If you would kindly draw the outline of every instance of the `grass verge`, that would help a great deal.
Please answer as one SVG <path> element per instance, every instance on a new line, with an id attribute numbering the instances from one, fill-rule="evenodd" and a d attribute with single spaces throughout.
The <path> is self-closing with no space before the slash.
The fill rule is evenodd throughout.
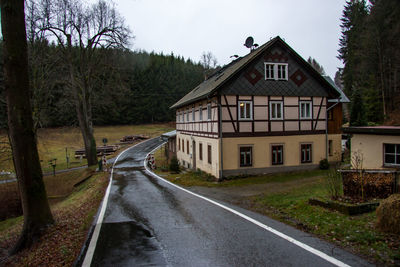
<path id="1" fill-rule="evenodd" d="M 320 182 L 312 185 L 305 186 L 301 186 L 283 193 L 273 194 L 263 194 L 249 198 L 250 202 L 250 209 L 269 216 L 294 226 L 300 229 L 314 234 L 324 239 L 365 257 L 379 264 L 392 265 L 399 264 L 400 256 L 400 245 L 399 236 L 382 233 L 375 228 L 376 216 L 376 211 L 355 216 L 351 216 L 316 206 L 308 205 L 308 199 L 312 197 L 326 197 L 326 187 L 324 179 L 322 177 Z"/>
<path id="2" fill-rule="evenodd" d="M 327 176 L 329 171 L 316 170 L 312 171 L 266 175 L 243 177 L 216 183 L 213 178 L 204 172 L 194 171 L 189 171 L 178 174 L 167 173 L 163 164 L 162 153 L 156 153 L 156 163 L 160 162 L 161 167 L 157 168 L 156 173 L 174 183 L 187 187 L 198 186 L 225 189 L 219 193 L 223 196 L 231 194 L 230 199 L 220 199 L 226 201 L 236 200 L 232 203 L 268 216 L 315 235 L 346 249 L 380 265 L 400 265 L 400 236 L 382 233 L 375 228 L 376 216 L 375 211 L 355 216 L 346 215 L 339 212 L 308 204 L 309 198 L 327 198 L 328 194 Z M 243 197 L 240 191 L 248 191 L 252 189 L 255 195 Z M 258 190 L 253 190 L 257 186 Z"/>
<path id="3" fill-rule="evenodd" d="M 0 222 L 0 265 L 9 266 L 71 266 L 74 262 L 79 253 L 86 236 L 91 223 L 101 201 L 108 183 L 108 173 L 92 173 L 88 170 L 80 170 L 73 173 L 75 177 L 85 181 L 78 186 L 74 188 L 72 193 L 62 201 L 51 205 L 51 209 L 55 220 L 55 224 L 49 227 L 43 236 L 29 249 L 25 250 L 14 256 L 8 257 L 7 252 L 15 242 L 22 228 L 23 220 L 22 216 L 10 219 Z M 76 181 L 72 177 L 70 181 Z"/>

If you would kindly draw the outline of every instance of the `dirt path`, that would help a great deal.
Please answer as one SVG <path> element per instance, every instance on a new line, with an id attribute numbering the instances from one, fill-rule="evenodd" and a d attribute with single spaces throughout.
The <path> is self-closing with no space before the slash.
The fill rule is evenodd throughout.
<path id="1" fill-rule="evenodd" d="M 239 205 L 249 197 L 258 195 L 263 194 L 270 194 L 286 192 L 298 187 L 314 184 L 320 182 L 323 176 L 316 176 L 314 177 L 306 178 L 283 182 L 271 182 L 260 184 L 256 184 L 240 186 L 220 187 L 207 187 L 195 186 L 187 188 L 192 191 L 211 198 L 227 202 L 234 204 Z"/>

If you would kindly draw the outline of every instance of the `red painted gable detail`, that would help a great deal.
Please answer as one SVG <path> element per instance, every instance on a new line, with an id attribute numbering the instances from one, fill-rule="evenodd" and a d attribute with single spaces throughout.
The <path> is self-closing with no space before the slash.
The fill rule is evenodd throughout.
<path id="1" fill-rule="evenodd" d="M 291 75 L 290 78 L 295 84 L 299 87 L 308 79 L 306 75 L 299 69 Z"/>
<path id="2" fill-rule="evenodd" d="M 282 53 L 274 52 L 275 53 L 270 53 L 264 56 L 264 59 L 269 62 L 288 62 L 288 57 Z"/>
<path id="3" fill-rule="evenodd" d="M 253 68 L 244 75 L 244 76 L 253 86 L 262 78 L 262 74 L 260 72 Z"/>

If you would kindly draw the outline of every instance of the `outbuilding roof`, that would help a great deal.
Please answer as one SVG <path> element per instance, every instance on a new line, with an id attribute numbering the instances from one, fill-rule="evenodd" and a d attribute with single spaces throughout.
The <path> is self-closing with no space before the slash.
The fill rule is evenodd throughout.
<path id="1" fill-rule="evenodd" d="M 192 103 L 196 101 L 210 97 L 227 82 L 231 80 L 235 75 L 273 45 L 279 42 L 281 44 L 286 48 L 307 68 L 309 72 L 327 88 L 332 96 L 339 97 L 341 94 L 336 87 L 323 77 L 288 45 L 278 36 L 277 36 L 245 56 L 237 59 L 226 65 L 211 76 L 183 97 L 170 108 L 178 108 Z"/>
<path id="2" fill-rule="evenodd" d="M 333 80 L 332 80 L 330 76 L 323 76 L 336 90 L 339 94 L 340 92 L 340 97 L 339 102 L 342 103 L 350 103 L 350 101 L 349 99 L 342 90 L 338 87 L 336 85 Z M 337 102 L 337 99 L 329 99 L 328 102 Z"/>
<path id="3" fill-rule="evenodd" d="M 171 138 L 175 138 L 176 136 L 176 130 L 172 130 L 174 131 L 167 132 L 161 135 L 161 137 L 167 138 L 167 139 Z"/>
<path id="4" fill-rule="evenodd" d="M 353 134 L 362 134 L 383 135 L 393 135 L 400 136 L 400 126 L 365 126 L 363 127 L 346 127 L 342 128 L 342 129 L 344 133 Z"/>

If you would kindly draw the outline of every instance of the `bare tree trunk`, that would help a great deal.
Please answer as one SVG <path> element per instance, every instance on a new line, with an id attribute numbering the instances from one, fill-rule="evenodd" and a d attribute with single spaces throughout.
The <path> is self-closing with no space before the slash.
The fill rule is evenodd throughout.
<path id="1" fill-rule="evenodd" d="M 89 97 L 85 93 L 86 90 L 84 88 L 82 94 L 87 96 L 81 98 L 77 97 L 75 101 L 76 109 L 77 114 L 80 127 L 84 141 L 86 157 L 87 158 L 88 166 L 92 166 L 97 164 L 97 157 L 96 144 L 93 132 L 92 117 L 92 110 L 91 103 Z M 74 89 L 77 90 L 79 89 Z"/>
<path id="2" fill-rule="evenodd" d="M 10 253 L 13 254 L 24 248 L 29 246 L 40 236 L 42 232 L 49 224 L 53 223 L 53 218 L 50 210 L 44 185 L 33 126 L 32 114 L 29 93 L 29 84 L 27 50 L 23 0 L 1 0 L 1 18 L 2 32 L 4 40 L 4 81 L 6 93 L 8 117 L 9 137 L 12 149 L 14 165 L 17 176 L 24 217 L 24 226 L 19 240 Z"/>
<path id="3" fill-rule="evenodd" d="M 88 166 L 92 166 L 97 165 L 97 153 L 96 144 L 93 132 L 92 113 L 90 94 L 85 83 L 79 85 L 76 79 L 76 75 L 73 63 L 73 55 L 72 50 L 71 39 L 68 39 L 68 48 L 69 66 L 71 89 L 74 93 L 75 99 L 75 105 L 79 124 L 82 135 L 84 142 L 85 150 Z"/>

